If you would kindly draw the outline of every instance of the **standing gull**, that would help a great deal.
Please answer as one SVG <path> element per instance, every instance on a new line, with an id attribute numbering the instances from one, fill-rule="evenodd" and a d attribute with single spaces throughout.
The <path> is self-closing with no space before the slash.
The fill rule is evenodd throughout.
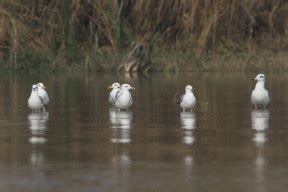
<path id="1" fill-rule="evenodd" d="M 47 89 L 44 85 L 43 83 L 39 83 L 37 84 L 38 90 L 38 94 L 40 98 L 41 98 L 44 105 L 43 107 L 45 112 L 45 107 L 48 105 L 49 101 L 49 97 L 47 91 L 46 91 Z"/>
<path id="2" fill-rule="evenodd" d="M 130 89 L 134 89 L 136 88 L 132 87 L 128 84 L 122 84 L 120 89 L 116 94 L 115 107 L 119 109 L 119 112 L 121 109 L 125 109 L 128 110 L 128 108 L 132 105 L 133 101 L 131 94 L 129 91 Z"/>
<path id="3" fill-rule="evenodd" d="M 263 106 L 265 110 L 266 105 L 270 102 L 269 94 L 267 90 L 265 88 L 265 75 L 263 74 L 259 74 L 253 79 L 256 81 L 257 81 L 255 88 L 252 92 L 251 97 L 251 101 L 255 108 L 256 110 L 258 106 Z"/>
<path id="4" fill-rule="evenodd" d="M 28 107 L 33 110 L 37 110 L 36 111 L 40 110 L 43 106 L 44 105 L 42 100 L 40 96 L 38 94 L 38 87 L 37 85 L 33 85 L 32 88 L 31 94 L 28 100 Z"/>
<path id="5" fill-rule="evenodd" d="M 192 110 L 196 103 L 196 99 L 193 93 L 193 89 L 191 85 L 187 85 L 185 89 L 185 94 L 181 96 L 180 101 L 180 105 L 183 109 L 183 113 L 186 109 L 190 109 Z"/>
<path id="6" fill-rule="evenodd" d="M 116 82 L 117 83 L 113 83 L 110 87 L 109 85 L 108 89 L 112 89 L 109 96 L 109 102 L 114 105 L 116 100 L 116 95 L 117 93 L 120 89 L 120 84 Z"/>

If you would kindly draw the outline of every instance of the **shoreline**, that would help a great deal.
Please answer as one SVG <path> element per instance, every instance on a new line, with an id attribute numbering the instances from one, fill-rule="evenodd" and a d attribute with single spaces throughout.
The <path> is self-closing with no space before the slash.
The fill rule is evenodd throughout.
<path id="1" fill-rule="evenodd" d="M 141 71 L 138 73 L 161 72 L 181 72 L 204 71 L 247 71 L 262 70 L 266 71 L 275 70 L 277 71 L 288 70 L 288 52 L 273 53 L 272 51 L 259 51 L 256 53 L 241 52 L 241 53 L 229 53 L 224 54 L 214 53 L 201 56 L 196 56 L 192 51 L 173 49 L 157 49 L 156 51 L 152 52 L 151 57 L 152 64 L 148 71 Z M 74 71 L 107 73 L 120 72 L 117 69 L 123 59 L 125 52 L 113 51 L 108 51 L 104 49 L 100 49 L 94 54 L 88 52 L 83 55 L 83 52 L 77 55 L 75 60 L 69 65 L 67 65 L 64 57 L 59 56 L 53 59 L 41 56 L 46 55 L 42 53 L 29 53 L 29 56 L 33 55 L 32 59 L 28 57 L 17 63 L 17 66 L 9 65 L 5 65 L 3 59 L 0 63 L 1 63 L 0 67 L 1 71 L 6 71 L 24 73 L 45 72 L 49 73 L 70 72 Z"/>

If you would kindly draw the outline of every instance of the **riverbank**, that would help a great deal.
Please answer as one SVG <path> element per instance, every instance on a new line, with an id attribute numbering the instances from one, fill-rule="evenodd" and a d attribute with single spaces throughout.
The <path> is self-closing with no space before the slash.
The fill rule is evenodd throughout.
<path id="1" fill-rule="evenodd" d="M 161 72 L 201 71 L 217 71 L 221 70 L 232 71 L 263 70 L 288 70 L 288 52 L 282 52 L 274 53 L 271 51 L 258 51 L 253 53 L 243 52 L 237 53 L 233 52 L 207 54 L 202 56 L 195 55 L 192 51 L 180 49 L 164 49 L 156 48 L 151 55 L 151 67 L 144 72 L 150 72 L 154 71 Z M 110 49 L 100 49 L 93 52 L 88 52 L 82 51 L 77 53 L 72 61 L 67 61 L 64 56 L 59 55 L 56 57 L 52 57 L 43 52 L 32 52 L 21 55 L 16 65 L 7 64 L 3 61 L 0 61 L 0 67 L 2 71 L 5 70 L 24 73 L 42 72 L 53 73 L 68 71 L 79 71 L 102 72 L 113 72 L 118 71 L 119 66 L 123 61 L 126 52 L 122 52 Z"/>
<path id="2" fill-rule="evenodd" d="M 0 3 L 0 68 L 15 71 L 27 72 L 40 71 L 49 71 L 53 72 L 67 70 L 76 70 L 102 72 L 116 71 L 120 69 L 131 72 L 164 71 L 225 70 L 233 70 L 270 69 L 285 70 L 288 51 L 288 18 L 287 13 L 288 5 L 286 1 L 237 1 L 185 1 L 181 0 L 157 1 L 150 0 L 144 1 L 126 1 L 122 0 L 102 1 L 73 1 L 69 0 L 61 1 L 52 0 L 48 1 L 25 1 L 17 2 L 4 1 Z"/>

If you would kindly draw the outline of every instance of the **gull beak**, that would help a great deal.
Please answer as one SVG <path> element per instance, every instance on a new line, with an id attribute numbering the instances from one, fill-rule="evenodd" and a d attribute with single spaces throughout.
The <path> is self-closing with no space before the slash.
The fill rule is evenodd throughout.
<path id="1" fill-rule="evenodd" d="M 112 89 L 114 87 L 110 86 L 106 89 Z"/>
<path id="2" fill-rule="evenodd" d="M 135 90 L 135 88 L 133 87 L 129 88 Z"/>
<path id="3" fill-rule="evenodd" d="M 42 89 L 43 87 L 46 91 L 48 89 L 43 85 Z"/>
<path id="4" fill-rule="evenodd" d="M 256 78 L 252 78 L 253 81 L 256 81 Z"/>

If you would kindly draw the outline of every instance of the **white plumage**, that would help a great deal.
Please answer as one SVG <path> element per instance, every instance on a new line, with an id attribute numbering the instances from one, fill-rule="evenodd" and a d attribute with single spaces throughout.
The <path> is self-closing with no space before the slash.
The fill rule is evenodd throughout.
<path id="1" fill-rule="evenodd" d="M 131 89 L 135 89 L 136 88 L 132 87 L 128 84 L 122 84 L 120 89 L 116 94 L 115 107 L 119 109 L 119 110 L 123 109 L 127 109 L 128 111 L 128 108 L 132 105 L 133 101 L 131 94 L 129 90 Z"/>
<path id="2" fill-rule="evenodd" d="M 180 106 L 183 108 L 183 112 L 187 109 L 191 109 L 191 111 L 194 107 L 196 103 L 196 99 L 193 93 L 193 89 L 191 85 L 187 85 L 185 89 L 185 94 L 181 96 Z"/>
<path id="3" fill-rule="evenodd" d="M 265 75 L 263 74 L 259 74 L 253 79 L 257 81 L 255 88 L 252 92 L 251 97 L 251 101 L 255 108 L 256 110 L 258 106 L 262 106 L 265 108 L 269 104 L 270 100 L 268 91 L 265 88 Z"/>
<path id="4" fill-rule="evenodd" d="M 116 95 L 117 93 L 120 89 L 120 84 L 118 83 L 113 83 L 112 85 L 108 87 L 108 89 L 112 89 L 109 96 L 109 102 L 114 105 L 116 100 Z"/>
<path id="5" fill-rule="evenodd" d="M 37 85 L 33 85 L 32 88 L 31 94 L 28 100 L 28 106 L 31 110 L 32 108 L 32 111 L 35 110 L 37 111 L 41 109 L 44 105 L 41 98 L 38 94 L 38 89 Z"/>
<path id="6" fill-rule="evenodd" d="M 39 83 L 37 84 L 38 90 L 38 94 L 41 99 L 42 99 L 44 111 L 45 111 L 45 106 L 47 106 L 49 102 L 49 98 L 48 94 L 46 90 L 46 88 L 43 83 Z"/>

